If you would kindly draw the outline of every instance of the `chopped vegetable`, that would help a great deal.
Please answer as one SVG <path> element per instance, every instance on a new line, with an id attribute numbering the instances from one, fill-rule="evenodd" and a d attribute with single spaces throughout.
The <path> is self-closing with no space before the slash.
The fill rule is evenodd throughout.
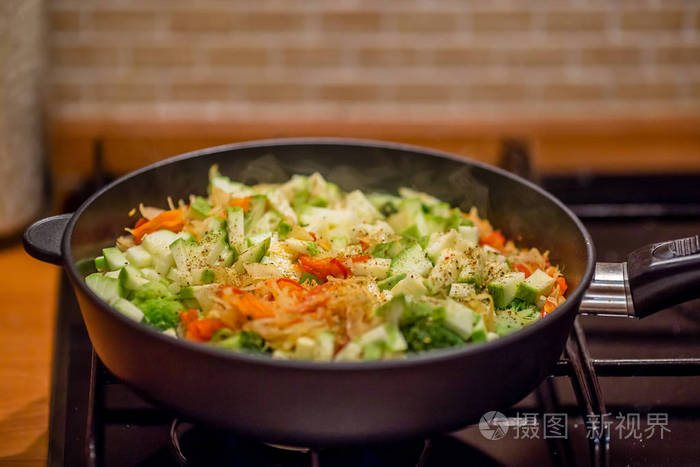
<path id="1" fill-rule="evenodd" d="M 128 229 L 133 236 L 136 243 L 140 243 L 144 235 L 163 229 L 172 231 L 173 232 L 180 232 L 184 226 L 184 218 L 180 209 L 173 209 L 175 210 L 164 211 L 149 221 L 143 223 L 130 230 Z"/>
<path id="2" fill-rule="evenodd" d="M 99 297 L 127 317 L 178 338 L 233 351 L 265 354 L 273 358 L 312 360 L 320 362 L 378 360 L 462 345 L 476 345 L 514 332 L 545 317 L 565 301 L 568 284 L 557 265 L 551 265 L 548 252 L 518 247 L 472 208 L 467 213 L 431 195 L 403 186 L 397 195 L 353 191 L 346 193 L 317 173 L 309 176 L 296 175 L 286 182 L 249 186 L 226 177 L 214 166 L 210 169 L 207 193 L 176 204 L 166 195 L 168 210 L 139 204 L 140 218 L 128 232 L 94 258 L 96 272 L 86 277 L 86 285 Z"/>

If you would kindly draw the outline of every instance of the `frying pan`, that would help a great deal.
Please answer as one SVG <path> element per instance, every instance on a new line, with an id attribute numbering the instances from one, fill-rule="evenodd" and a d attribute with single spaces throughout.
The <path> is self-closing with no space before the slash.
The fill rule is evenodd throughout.
<path id="1" fill-rule="evenodd" d="M 570 210 L 541 188 L 498 168 L 434 150 L 383 142 L 325 138 L 268 140 L 204 149 L 168 159 L 128 174 L 93 195 L 76 212 L 43 219 L 28 228 L 24 237 L 26 251 L 40 260 L 63 265 L 73 285 L 93 347 L 108 369 L 146 399 L 196 420 L 270 442 L 308 446 L 386 441 L 460 429 L 488 411 L 510 406 L 532 391 L 551 371 L 560 354 L 578 311 L 638 317 L 700 295 L 700 251 L 697 237 L 651 245 L 632 253 L 626 263 L 595 264 L 594 246 L 586 229 Z M 425 191 L 466 210 L 473 205 L 498 228 L 519 244 L 551 251 L 551 263 L 561 265 L 570 287 L 566 302 L 542 320 L 508 336 L 486 343 L 417 354 L 403 360 L 348 363 L 327 363 L 275 360 L 268 357 L 236 353 L 166 336 L 115 311 L 86 287 L 83 277 L 94 270 L 92 259 L 132 222 L 127 213 L 138 204 L 164 206 L 168 195 L 176 199 L 203 192 L 210 165 L 219 164 L 221 172 L 244 183 L 283 182 L 295 173 L 309 174 L 316 171 L 346 190 L 394 192 L 402 185 Z"/>

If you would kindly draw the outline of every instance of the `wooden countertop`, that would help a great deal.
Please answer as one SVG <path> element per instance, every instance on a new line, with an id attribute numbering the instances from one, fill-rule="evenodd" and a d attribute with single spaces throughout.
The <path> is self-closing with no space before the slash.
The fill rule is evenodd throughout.
<path id="1" fill-rule="evenodd" d="M 59 272 L 58 268 L 38 261 L 28 256 L 20 244 L 0 249 L 0 269 L 2 275 L 4 306 L 0 316 L 0 465 L 17 467 L 46 465 L 47 455 L 51 368 L 54 322 Z"/>

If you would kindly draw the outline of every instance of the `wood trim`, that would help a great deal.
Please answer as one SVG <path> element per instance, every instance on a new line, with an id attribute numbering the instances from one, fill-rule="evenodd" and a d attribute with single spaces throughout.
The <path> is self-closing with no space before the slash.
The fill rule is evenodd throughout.
<path id="1" fill-rule="evenodd" d="M 459 118 L 432 118 L 426 119 L 352 118 L 316 119 L 311 118 L 258 120 L 225 118 L 210 121 L 200 118 L 184 119 L 129 117 L 62 118 L 50 121 L 51 134 L 67 137 L 116 137 L 177 137 L 181 135 L 205 137 L 221 137 L 255 139 L 276 134 L 280 136 L 350 136 L 370 138 L 414 138 L 417 134 L 425 137 L 451 139 L 469 137 L 520 136 L 525 137 L 567 135 L 585 136 L 590 135 L 648 134 L 673 135 L 683 134 L 700 136 L 700 114 L 680 115 L 656 115 L 643 115 L 582 117 L 578 116 L 540 117 L 470 116 Z"/>

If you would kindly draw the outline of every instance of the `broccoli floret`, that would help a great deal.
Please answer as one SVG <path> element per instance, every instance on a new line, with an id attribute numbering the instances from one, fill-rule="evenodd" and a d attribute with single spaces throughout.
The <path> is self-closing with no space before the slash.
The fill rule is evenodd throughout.
<path id="1" fill-rule="evenodd" d="M 243 331 L 235 332 L 225 328 L 218 331 L 212 336 L 211 343 L 216 346 L 235 350 L 256 353 L 264 353 L 268 350 L 264 339 L 257 333 L 250 331 Z"/>
<path id="2" fill-rule="evenodd" d="M 163 281 L 150 281 L 137 289 L 133 294 L 133 300 L 138 306 L 138 302 L 156 298 L 173 298 L 174 296 L 168 289 L 167 283 Z"/>
<path id="3" fill-rule="evenodd" d="M 428 303 L 406 300 L 405 308 L 399 320 L 399 325 L 408 345 L 409 350 L 415 352 L 454 346 L 466 342 L 460 336 L 444 326 L 446 311 L 443 306 L 434 306 Z"/>
<path id="4" fill-rule="evenodd" d="M 134 303 L 144 312 L 144 321 L 148 324 L 159 329 L 163 330 L 175 327 L 179 324 L 179 313 L 185 309 L 182 303 L 172 298 L 166 298 L 160 297 L 158 298 L 150 298 Z"/>
<path id="5" fill-rule="evenodd" d="M 506 310 L 496 310 L 495 317 L 495 332 L 501 336 L 507 335 L 537 321 L 540 317 L 540 312 L 536 305 L 528 303 L 516 297 L 508 306 Z"/>
<path id="6" fill-rule="evenodd" d="M 408 345 L 409 350 L 416 352 L 433 349 L 449 347 L 461 344 L 465 342 L 460 336 L 443 326 L 442 324 L 431 319 L 427 318 L 418 321 L 402 330 L 404 336 Z"/>

